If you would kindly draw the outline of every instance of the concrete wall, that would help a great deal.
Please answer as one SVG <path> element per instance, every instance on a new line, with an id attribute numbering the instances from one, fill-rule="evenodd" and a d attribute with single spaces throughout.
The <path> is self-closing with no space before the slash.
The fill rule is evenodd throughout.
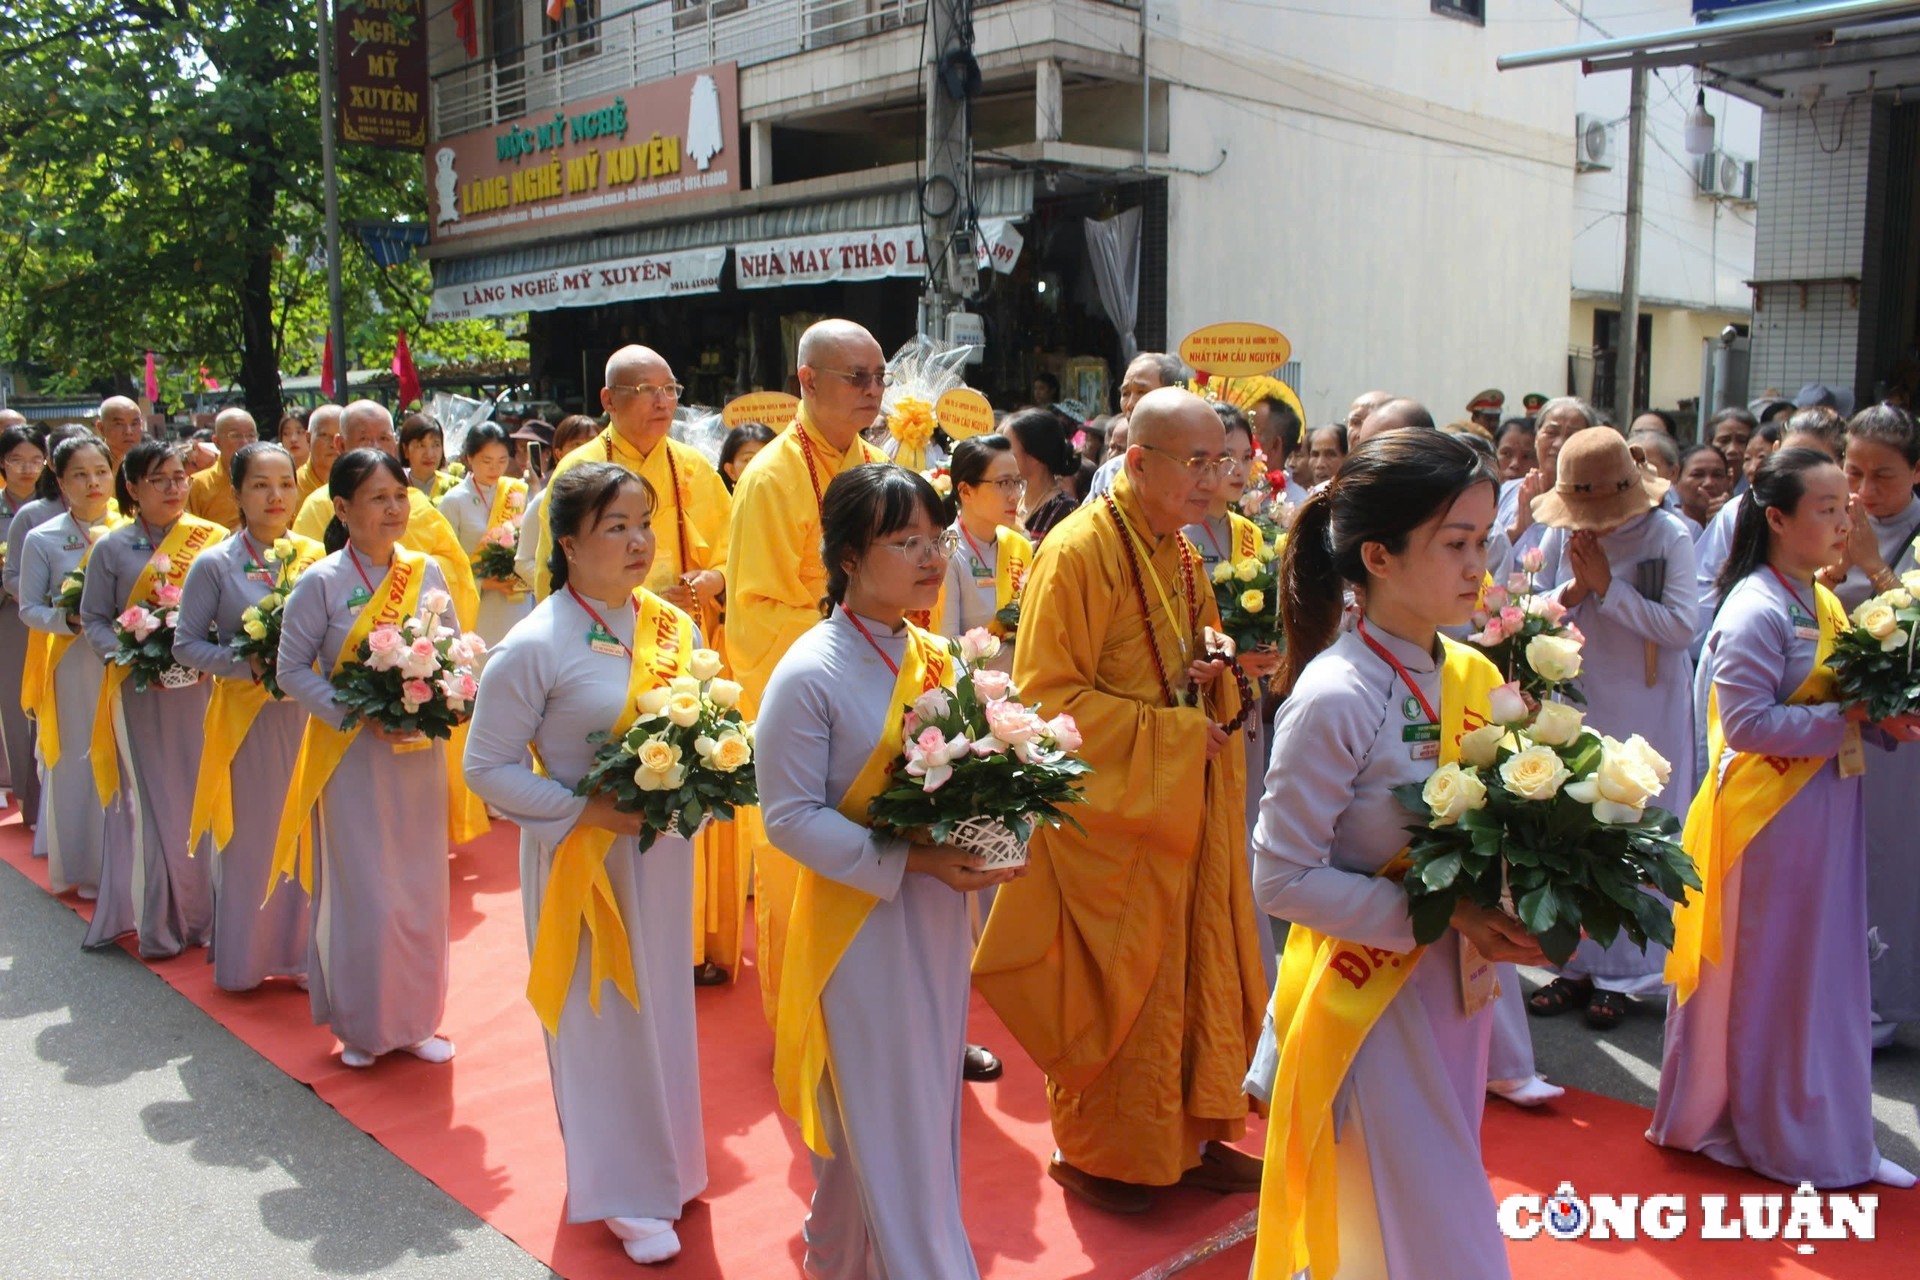
<path id="1" fill-rule="evenodd" d="M 1203 324 L 1232 318 L 1266 322 L 1288 333 L 1303 371 L 1298 391 L 1314 423 L 1340 418 L 1354 395 L 1379 385 L 1425 400 L 1441 420 L 1457 417 L 1475 391 L 1499 385 L 1516 401 L 1525 390 L 1555 391 L 1564 384 L 1572 181 L 1573 71 L 1561 68 L 1501 76 L 1494 57 L 1569 36 L 1574 23 L 1501 22 L 1483 28 L 1407 6 L 1365 0 L 1339 19 L 1190 0 L 1154 7 L 1153 74 L 1173 81 L 1171 164 L 1208 174 L 1176 174 L 1169 180 L 1169 332 L 1175 339 Z"/>

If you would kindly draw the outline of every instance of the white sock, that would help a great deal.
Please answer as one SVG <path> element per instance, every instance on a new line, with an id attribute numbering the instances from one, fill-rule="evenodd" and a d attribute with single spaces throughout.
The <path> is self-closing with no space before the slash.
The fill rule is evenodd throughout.
<path id="1" fill-rule="evenodd" d="M 1871 1177 L 1872 1181 L 1900 1189 L 1912 1188 L 1917 1184 L 1915 1175 L 1882 1155 Z"/>
<path id="2" fill-rule="evenodd" d="M 1517 1106 L 1532 1107 L 1563 1096 L 1564 1088 L 1549 1083 L 1537 1074 L 1521 1080 L 1508 1080 L 1488 1081 L 1488 1091 Z"/>
<path id="3" fill-rule="evenodd" d="M 369 1067 L 375 1062 L 375 1055 L 344 1045 L 341 1052 L 341 1060 L 344 1065 L 352 1068 L 361 1069 Z"/>
<path id="4" fill-rule="evenodd" d="M 632 1261 L 643 1264 L 659 1263 L 675 1256 L 680 1252 L 681 1245 L 671 1221 L 638 1217 L 622 1217 L 603 1220 L 609 1228 L 622 1241 L 624 1250 Z"/>
<path id="5" fill-rule="evenodd" d="M 442 1036 L 437 1035 L 407 1048 L 407 1052 L 427 1062 L 441 1064 L 451 1061 L 455 1055 L 455 1047 L 451 1041 Z"/>

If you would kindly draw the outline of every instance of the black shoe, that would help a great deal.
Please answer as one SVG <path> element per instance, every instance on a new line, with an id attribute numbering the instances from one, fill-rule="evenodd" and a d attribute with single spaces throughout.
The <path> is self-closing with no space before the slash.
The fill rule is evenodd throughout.
<path id="1" fill-rule="evenodd" d="M 978 1083 L 990 1082 L 1000 1078 L 1004 1071 L 1003 1062 L 983 1046 L 969 1045 L 963 1055 L 963 1079 Z"/>
<path id="2" fill-rule="evenodd" d="M 710 962 L 694 966 L 694 986 L 699 987 L 715 986 L 725 984 L 731 979 L 727 970 Z"/>

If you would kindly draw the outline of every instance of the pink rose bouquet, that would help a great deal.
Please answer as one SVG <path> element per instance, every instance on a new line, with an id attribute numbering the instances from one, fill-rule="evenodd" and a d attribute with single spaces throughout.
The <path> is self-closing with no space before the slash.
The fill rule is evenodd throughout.
<path id="1" fill-rule="evenodd" d="M 935 843 L 951 843 L 980 855 L 987 865 L 1008 866 L 1025 862 L 1025 844 L 1039 824 L 1075 823 L 1062 807 L 1085 801 L 1075 781 L 1092 771 L 1076 754 L 1083 742 L 1072 717 L 1064 713 L 1050 720 L 1020 700 L 1008 674 L 984 667 L 999 651 L 1000 641 L 982 627 L 949 644 L 957 660 L 955 688 L 930 690 L 906 709 L 902 731 L 902 753 L 894 765 L 891 783 L 869 804 L 869 815 L 875 828 L 923 834 Z"/>
<path id="2" fill-rule="evenodd" d="M 1581 673 L 1580 648 L 1585 641 L 1578 628 L 1564 619 L 1567 611 L 1559 601 L 1532 591 L 1533 576 L 1543 568 L 1543 555 L 1536 547 L 1523 554 L 1520 571 L 1511 574 L 1505 583 L 1486 586 L 1472 620 L 1478 630 L 1466 639 L 1482 650 L 1507 677 L 1536 702 L 1556 695 L 1583 705 L 1586 699 L 1571 682 Z"/>
<path id="3" fill-rule="evenodd" d="M 136 692 L 144 692 L 156 685 L 173 688 L 195 683 L 198 677 L 174 661 L 172 651 L 181 589 L 162 580 L 154 589 L 147 605 L 133 605 L 118 616 L 113 625 L 118 645 L 110 660 L 129 669 L 129 679 Z M 171 572 L 170 558 L 156 553 L 152 563 L 156 576 Z"/>
<path id="4" fill-rule="evenodd" d="M 396 733 L 444 739 L 469 718 L 478 683 L 473 668 L 486 649 L 485 641 L 476 633 L 458 633 L 438 621 L 452 608 L 445 591 L 432 591 L 422 600 L 431 618 L 409 617 L 397 625 L 375 628 L 360 646 L 355 660 L 342 668 L 333 681 L 338 700 L 347 710 L 346 727 L 366 721 Z"/>

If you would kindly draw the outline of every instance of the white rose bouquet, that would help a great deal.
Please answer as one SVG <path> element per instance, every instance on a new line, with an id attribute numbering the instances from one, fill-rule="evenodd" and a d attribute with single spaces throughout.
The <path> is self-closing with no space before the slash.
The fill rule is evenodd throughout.
<path id="1" fill-rule="evenodd" d="M 981 627 L 948 644 L 956 659 L 956 688 L 930 690 L 907 708 L 902 725 L 902 754 L 895 762 L 891 783 L 870 802 L 869 815 L 875 828 L 923 834 L 934 843 L 949 842 L 980 855 L 990 865 L 1011 866 L 1025 863 L 1025 844 L 1039 824 L 1075 823 L 1062 806 L 1085 802 L 1075 782 L 1092 769 L 1075 755 L 1082 741 L 1073 718 L 1064 713 L 1049 721 L 1021 702 L 1008 674 L 982 666 L 998 654 L 1001 642 Z"/>
<path id="2" fill-rule="evenodd" d="M 1533 576 L 1544 567 L 1544 554 L 1536 547 L 1522 554 L 1521 571 L 1511 574 L 1505 584 L 1493 583 L 1486 588 L 1472 622 L 1480 629 L 1466 638 L 1483 651 L 1511 682 L 1516 682 L 1529 697 L 1543 701 L 1554 694 L 1584 706 L 1585 698 L 1571 683 L 1580 673 L 1583 636 L 1575 625 L 1565 621 L 1566 609 L 1556 600 L 1532 591 Z"/>
<path id="3" fill-rule="evenodd" d="M 455 727 L 469 719 L 478 684 L 472 667 L 486 651 L 485 641 L 475 633 L 460 634 L 439 623 L 408 616 L 396 626 L 377 627 L 360 644 L 355 660 L 342 667 L 332 681 L 338 700 L 346 709 L 345 728 L 365 720 L 395 733 L 447 739 Z M 435 589 L 424 594 L 423 604 L 434 617 L 444 616 L 452 606 L 446 591 Z"/>
<path id="4" fill-rule="evenodd" d="M 744 720 L 736 707 L 742 692 L 740 684 L 719 677 L 723 659 L 712 649 L 695 649 L 685 674 L 639 696 L 636 719 L 625 735 L 602 734 L 592 767 L 574 788 L 577 795 L 607 794 L 619 812 L 642 814 L 645 821 L 637 844 L 644 853 L 662 834 L 692 834 L 706 818 L 730 821 L 736 807 L 758 804 L 753 723 Z"/>
<path id="5" fill-rule="evenodd" d="M 1460 897 L 1516 916 L 1555 964 L 1566 962 L 1584 933 L 1605 946 L 1623 931 L 1644 950 L 1650 940 L 1670 947 L 1674 936 L 1669 905 L 1641 891 L 1649 885 L 1676 904 L 1702 885 L 1690 857 L 1678 844 L 1679 819 L 1652 804 L 1667 783 L 1671 766 L 1637 734 L 1622 742 L 1585 728 L 1582 712 L 1559 702 L 1532 703 L 1514 682 L 1494 692 L 1491 723 L 1463 736 L 1459 762 L 1442 765 L 1423 784 L 1395 787 L 1395 795 L 1416 817 L 1404 884 L 1416 939 L 1424 945 L 1442 936 Z"/>
<path id="6" fill-rule="evenodd" d="M 1920 675 L 1915 668 L 1916 644 L 1920 634 L 1920 570 L 1902 575 L 1901 586 L 1865 601 L 1851 614 L 1851 627 L 1837 636 L 1827 664 L 1835 672 L 1842 703 L 1866 705 L 1870 719 L 1876 722 L 1920 709 Z"/>

